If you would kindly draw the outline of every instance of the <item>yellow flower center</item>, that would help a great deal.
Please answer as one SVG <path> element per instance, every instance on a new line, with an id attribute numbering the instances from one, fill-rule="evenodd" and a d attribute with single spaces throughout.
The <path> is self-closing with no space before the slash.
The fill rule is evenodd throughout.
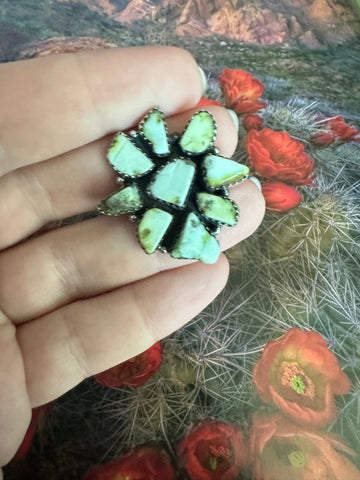
<path id="1" fill-rule="evenodd" d="M 299 375 L 294 375 L 291 380 L 291 384 L 294 389 L 297 393 L 302 394 L 305 392 L 306 386 L 302 379 Z"/>
<path id="2" fill-rule="evenodd" d="M 305 458 L 303 454 L 300 450 L 295 450 L 297 451 L 292 451 L 289 455 L 288 453 L 288 458 L 291 464 L 296 468 L 303 468 L 305 465 Z"/>
<path id="3" fill-rule="evenodd" d="M 218 465 L 218 461 L 216 457 L 210 457 L 209 466 L 211 471 L 216 471 Z"/>
<path id="4" fill-rule="evenodd" d="M 231 452 L 228 446 L 224 445 L 209 445 L 209 450 L 212 456 L 209 459 L 209 467 L 211 471 L 216 471 L 220 462 L 225 461 L 231 458 Z"/>
<path id="5" fill-rule="evenodd" d="M 282 371 L 281 380 L 281 384 L 285 387 L 290 388 L 298 394 L 305 397 L 312 399 L 315 397 L 315 386 L 312 380 L 297 363 L 284 362 Z"/>

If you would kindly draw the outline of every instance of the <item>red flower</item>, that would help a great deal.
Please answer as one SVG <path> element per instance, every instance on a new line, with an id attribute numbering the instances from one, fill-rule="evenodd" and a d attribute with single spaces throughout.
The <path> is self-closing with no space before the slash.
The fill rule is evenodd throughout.
<path id="1" fill-rule="evenodd" d="M 314 186 L 315 175 L 313 172 L 314 166 L 314 162 L 312 158 L 304 152 L 304 146 L 299 142 L 292 139 L 286 132 L 275 132 L 270 129 L 265 129 L 260 131 L 252 130 L 248 133 L 246 145 L 249 155 L 250 162 L 258 174 L 270 179 L 272 178 L 286 181 L 294 185 L 305 185 Z"/>
<path id="2" fill-rule="evenodd" d="M 220 106 L 222 105 L 219 101 L 211 100 L 205 97 L 201 97 L 200 101 L 197 104 L 195 108 L 196 108 L 209 105 L 216 105 Z"/>
<path id="3" fill-rule="evenodd" d="M 159 447 L 140 445 L 135 448 L 116 461 L 101 465 L 94 468 L 87 472 L 83 480 L 170 480 L 175 480 L 175 474 L 168 455 L 165 450 Z"/>
<path id="4" fill-rule="evenodd" d="M 263 129 L 263 121 L 261 117 L 257 115 L 246 115 L 243 120 L 243 124 L 244 128 L 248 131 L 252 129 L 259 130 Z"/>
<path id="5" fill-rule="evenodd" d="M 360 480 L 360 473 L 350 461 L 338 451 L 354 456 L 354 452 L 335 436 L 319 431 L 304 428 L 289 422 L 280 415 L 274 415 L 270 417 L 259 418 L 255 420 L 250 440 L 251 455 L 253 460 L 253 472 L 254 480 L 339 480 Z"/>
<path id="6" fill-rule="evenodd" d="M 221 73 L 219 79 L 221 89 L 222 89 L 226 99 L 226 106 L 232 109 L 238 114 L 247 113 L 253 113 L 265 107 L 266 103 L 258 99 L 264 93 L 264 86 L 260 81 L 247 72 L 241 70 L 237 70 L 226 68 Z"/>
<path id="7" fill-rule="evenodd" d="M 178 454 L 184 462 L 187 472 L 192 480 L 232 480 L 237 477 L 244 462 L 245 458 L 245 450 L 242 433 L 235 426 L 212 419 L 207 419 L 190 432 L 181 443 L 178 450 Z"/>
<path id="8" fill-rule="evenodd" d="M 26 432 L 22 442 L 17 451 L 13 459 L 14 460 L 18 460 L 24 458 L 31 448 L 34 436 L 43 423 L 51 407 L 51 403 L 49 403 L 32 409 L 32 417 L 28 428 Z"/>
<path id="9" fill-rule="evenodd" d="M 351 385 L 349 378 L 342 372 L 334 354 L 328 350 L 325 340 L 318 333 L 311 331 L 303 331 L 293 328 L 288 331 L 284 337 L 268 343 L 264 349 L 262 358 L 256 363 L 253 375 L 253 379 L 261 399 L 265 402 L 274 401 L 284 414 L 299 424 L 307 424 L 318 427 L 324 427 L 335 418 L 337 412 L 334 400 L 334 394 L 344 394 L 349 392 Z"/>
<path id="10" fill-rule="evenodd" d="M 334 132 L 328 131 L 320 131 L 318 132 L 312 136 L 312 139 L 315 144 L 323 147 L 327 147 L 333 143 L 336 137 Z"/>
<path id="11" fill-rule="evenodd" d="M 344 122 L 344 118 L 342 116 L 338 116 L 333 118 L 328 119 L 325 124 L 332 130 L 338 139 L 344 142 L 355 140 L 360 131 L 351 126 Z"/>
<path id="12" fill-rule="evenodd" d="M 160 367 L 162 358 L 162 348 L 160 342 L 158 342 L 144 352 L 116 366 L 102 372 L 94 376 L 97 382 L 105 386 L 112 387 L 121 387 L 125 385 L 127 386 L 136 387 L 144 384 L 151 376 L 155 374 Z"/>
<path id="13" fill-rule="evenodd" d="M 279 211 L 281 212 L 290 210 L 294 208 L 300 204 L 302 200 L 302 195 L 292 187 L 283 183 L 279 182 L 272 182 L 268 181 L 263 183 L 262 184 L 262 192 L 266 203 L 266 207 L 268 210 Z"/>

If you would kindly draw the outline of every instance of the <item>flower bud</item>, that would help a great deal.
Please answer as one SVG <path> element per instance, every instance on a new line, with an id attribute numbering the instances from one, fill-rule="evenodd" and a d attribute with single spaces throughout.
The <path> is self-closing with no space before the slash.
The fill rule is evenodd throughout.
<path id="1" fill-rule="evenodd" d="M 200 100 L 199 101 L 196 106 L 197 108 L 200 107 L 210 105 L 215 105 L 219 106 L 223 105 L 218 101 L 214 100 L 211 100 L 206 97 L 202 96 Z"/>
<path id="2" fill-rule="evenodd" d="M 355 128 L 347 124 L 342 116 L 336 116 L 338 117 L 331 118 L 325 123 L 334 133 L 337 139 L 343 142 L 348 142 L 356 139 L 360 132 Z"/>
<path id="3" fill-rule="evenodd" d="M 243 124 L 244 128 L 248 131 L 252 129 L 259 130 L 263 129 L 263 121 L 261 117 L 257 115 L 247 115 L 243 120 Z"/>
<path id="4" fill-rule="evenodd" d="M 336 137 L 334 132 L 330 131 L 320 131 L 313 135 L 312 140 L 316 145 L 323 147 L 327 147 L 333 143 Z"/>
<path id="5" fill-rule="evenodd" d="M 151 376 L 155 374 L 160 367 L 162 359 L 162 348 L 160 342 L 156 342 L 152 347 L 132 358 L 98 374 L 94 377 L 97 382 L 105 386 L 112 387 L 121 387 L 125 386 L 137 387 L 144 384 Z"/>
<path id="6" fill-rule="evenodd" d="M 302 202 L 302 197 L 300 193 L 292 187 L 283 183 L 279 182 L 264 182 L 262 185 L 262 192 L 264 196 L 266 204 L 266 208 L 269 210 L 278 211 L 282 212 L 290 210 L 298 206 Z"/>

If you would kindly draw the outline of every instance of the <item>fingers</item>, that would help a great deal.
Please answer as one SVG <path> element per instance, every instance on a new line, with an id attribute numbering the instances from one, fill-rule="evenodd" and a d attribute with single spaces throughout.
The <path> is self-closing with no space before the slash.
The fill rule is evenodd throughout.
<path id="1" fill-rule="evenodd" d="M 230 189 L 230 197 L 239 207 L 240 211 L 240 215 L 237 227 L 231 227 L 223 226 L 221 232 L 218 237 L 219 242 L 223 251 L 228 249 L 249 236 L 257 229 L 261 222 L 265 213 L 265 203 L 264 198 L 257 186 L 250 180 L 245 180 L 241 184 Z"/>
<path id="2" fill-rule="evenodd" d="M 0 224 L 7 227 L 1 230 L 0 237 L 0 250 L 5 248 L 19 241 L 43 226 L 47 222 L 64 218 L 80 213 L 95 209 L 97 204 L 118 188 L 116 184 L 116 175 L 106 158 L 106 152 L 112 140 L 111 135 L 76 150 L 52 159 L 15 170 L 0 178 Z M 212 112 L 218 125 L 218 134 L 215 142 L 224 156 L 231 156 L 236 148 L 237 134 L 235 127 L 226 109 L 219 107 L 209 106 L 208 110 Z M 191 110 L 171 117 L 167 120 L 170 133 L 182 132 L 191 116 L 195 113 L 196 109 Z"/>
<path id="3" fill-rule="evenodd" d="M 0 465 L 6 465 L 14 455 L 24 436 L 24 428 L 29 423 L 31 416 L 31 410 L 27 393 L 24 370 L 21 354 L 16 337 L 16 330 L 14 326 L 6 316 L 0 310 L 0 396 L 1 400 L 0 409 L 0 431 L 3 432 L 0 436 Z"/>
<path id="4" fill-rule="evenodd" d="M 158 340 L 168 335 L 183 325 L 203 309 L 224 287 L 228 274 L 228 262 L 222 255 L 215 265 L 206 265 L 197 263 L 165 272 L 92 299 L 78 301 L 54 312 L 18 328 L 18 339 L 23 355 L 29 395 L 33 407 L 50 401 L 74 386 L 88 376 L 100 372 L 145 350 Z M 154 298 L 162 299 L 155 303 Z"/>
<path id="5" fill-rule="evenodd" d="M 98 139 L 111 132 L 128 128 L 137 122 L 144 112 L 156 104 L 168 115 L 186 110 L 194 106 L 200 98 L 202 90 L 201 74 L 192 56 L 185 51 L 174 47 L 134 47 L 132 48 L 110 49 L 52 56 L 4 64 L 0 65 L 1 144 L 0 153 L 0 175 L 19 167 L 50 158 Z"/>
<path id="6" fill-rule="evenodd" d="M 147 256 L 140 247 L 136 239 L 136 227 L 128 221 L 127 215 L 115 218 L 102 217 L 50 232 L 5 251 L 0 256 L 0 272 L 5 281 L 0 283 L 0 303 L 8 316 L 16 323 L 28 321 L 78 299 L 100 294 L 126 284 L 189 262 L 176 260 L 158 252 Z M 56 210 L 64 216 L 79 212 L 80 205 L 82 210 L 93 209 L 98 202 L 115 189 L 114 174 L 104 158 L 105 145 L 99 141 L 76 152 L 72 152 L 57 159 L 31 166 L 21 170 L 36 170 L 35 178 L 42 184 L 38 191 L 51 191 L 52 205 L 47 215 Z M 261 221 L 264 211 L 263 197 L 252 182 L 246 181 L 232 189 L 231 195 L 235 195 L 241 211 L 240 220 L 235 228 L 227 230 L 220 238 L 222 248 L 227 248 L 251 234 Z M 237 132 L 227 111 L 219 107 L 210 107 L 219 127 L 216 143 L 224 155 L 231 156 L 236 145 Z M 31 217 L 31 212 L 18 205 L 8 217 L 9 231 L 14 223 L 11 219 L 16 219 L 18 224 Z M 193 111 L 169 118 L 170 130 L 182 131 Z M 28 192 L 27 196 L 35 200 L 34 205 L 47 206 L 46 198 Z M 78 171 L 78 175 L 68 173 Z"/>
<path id="7" fill-rule="evenodd" d="M 149 256 L 142 250 L 136 238 L 136 225 L 128 221 L 126 216 L 119 217 L 100 217 L 74 225 L 55 230 L 4 252 L 0 255 L 0 270 L 6 281 L 0 284 L 0 303 L 4 311 L 15 323 L 20 323 L 36 318 L 77 299 L 90 297 L 155 274 L 161 271 L 174 268 L 190 261 L 173 259 L 170 255 L 157 252 Z M 232 189 L 232 196 L 239 200 L 240 218 L 236 227 L 226 229 L 221 236 L 220 243 L 222 248 L 227 248 L 251 234 L 260 223 L 264 212 L 264 204 L 262 194 L 251 181 L 247 180 Z"/>

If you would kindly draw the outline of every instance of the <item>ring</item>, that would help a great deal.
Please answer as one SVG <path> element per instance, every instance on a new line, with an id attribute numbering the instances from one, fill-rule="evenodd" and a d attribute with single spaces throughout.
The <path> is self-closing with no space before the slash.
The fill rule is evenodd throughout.
<path id="1" fill-rule="evenodd" d="M 114 216 L 130 213 L 130 219 L 138 223 L 138 239 L 145 252 L 150 254 L 157 250 L 168 253 L 174 258 L 183 259 L 196 259 L 209 264 L 216 262 L 220 254 L 220 248 L 216 236 L 220 231 L 221 225 L 233 226 L 237 224 L 239 213 L 238 207 L 228 196 L 228 186 L 236 184 L 246 178 L 249 172 L 248 167 L 237 162 L 219 155 L 219 150 L 214 145 L 216 133 L 216 123 L 212 114 L 204 110 L 199 111 L 192 116 L 182 135 L 176 133 L 169 136 L 163 112 L 155 106 L 141 121 L 137 131 L 131 131 L 128 135 L 122 132 L 116 134 L 107 154 L 107 158 L 111 166 L 118 173 L 119 190 L 100 202 L 97 210 L 102 214 Z"/>

